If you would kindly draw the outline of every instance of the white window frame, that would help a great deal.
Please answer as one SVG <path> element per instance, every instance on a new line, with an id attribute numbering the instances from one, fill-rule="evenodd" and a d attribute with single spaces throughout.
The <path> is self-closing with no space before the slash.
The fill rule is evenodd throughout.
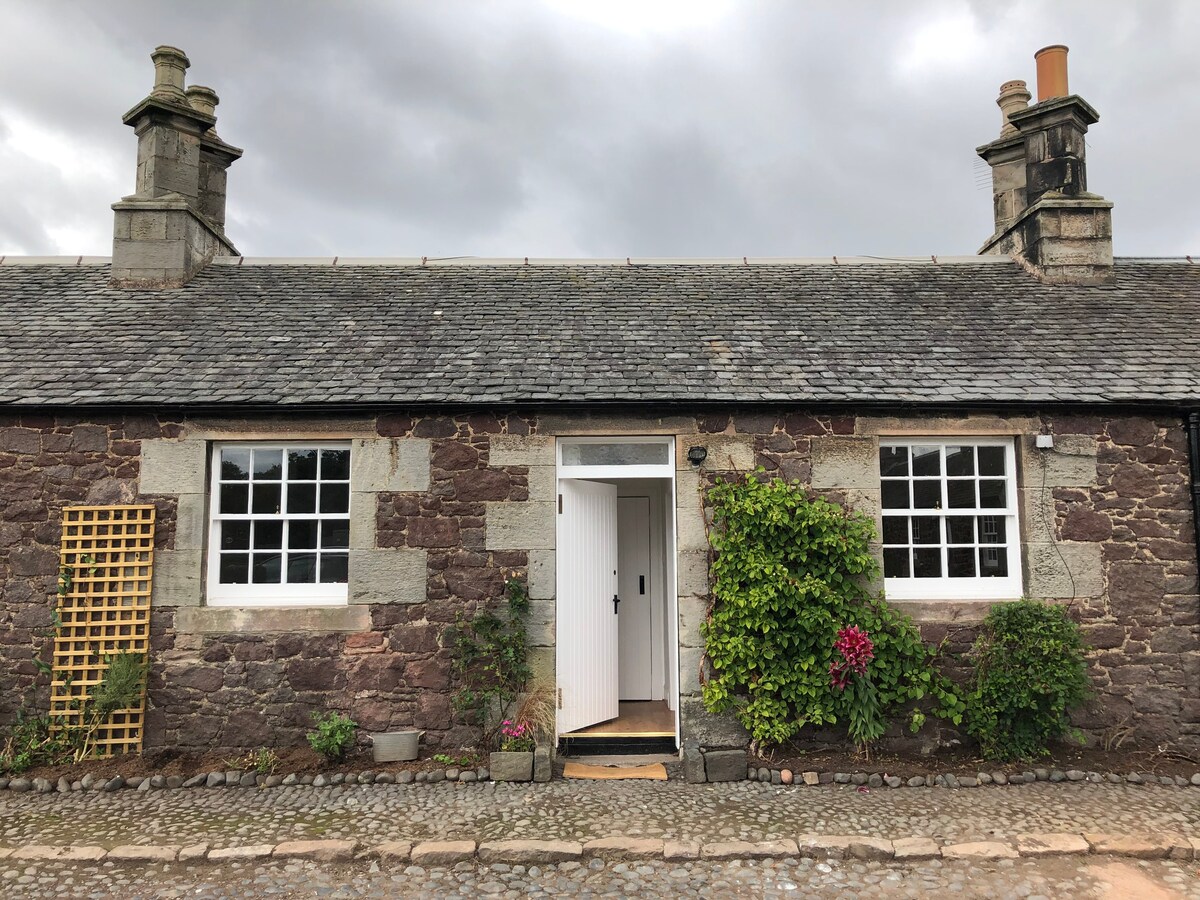
<path id="1" fill-rule="evenodd" d="M 209 506 L 206 601 L 211 606 L 343 606 L 348 604 L 348 583 L 289 584 L 285 582 L 270 584 L 222 584 L 219 579 L 220 569 L 220 521 L 262 519 L 262 514 L 223 514 L 219 513 L 220 455 L 222 449 L 231 448 L 248 450 L 265 449 L 279 449 L 285 452 L 296 449 L 335 450 L 352 450 L 350 441 L 296 441 L 279 442 L 224 441 L 212 443 L 209 465 Z M 352 511 L 348 506 L 347 514 L 320 513 L 266 517 L 285 521 L 292 519 L 316 520 L 349 519 Z M 349 504 L 353 504 L 353 491 L 348 488 Z M 281 496 L 285 505 L 287 480 Z M 354 460 L 351 452 L 350 471 L 352 476 Z"/>
<path id="2" fill-rule="evenodd" d="M 556 457 L 558 478 L 587 479 L 664 478 L 673 477 L 675 469 L 675 440 L 672 435 L 611 436 L 559 437 L 556 447 Z M 563 457 L 565 448 L 583 444 L 653 444 L 666 446 L 666 462 L 659 464 L 633 465 L 612 464 L 606 465 L 586 465 L 564 464 Z"/>
<path id="3" fill-rule="evenodd" d="M 884 592 L 887 599 L 938 600 L 952 599 L 1013 600 L 1023 597 L 1021 543 L 1019 516 L 1015 438 L 922 436 L 880 439 L 880 451 L 888 447 L 939 446 L 941 456 L 939 482 L 942 487 L 942 506 L 936 509 L 884 509 L 880 501 L 881 547 L 883 542 L 882 519 L 887 516 L 935 516 L 944 520 L 948 515 L 979 516 L 995 515 L 1005 517 L 1006 543 L 994 545 L 1007 550 L 1008 575 L 1004 577 L 984 577 L 980 575 L 977 561 L 975 577 L 950 577 L 948 573 L 936 578 L 884 578 Z M 1001 447 L 1005 453 L 1006 505 L 1004 509 L 987 508 L 951 509 L 946 504 L 946 448 L 950 446 Z M 942 555 L 942 572 L 947 573 L 947 537 L 943 523 L 940 547 Z M 883 480 L 876 454 L 876 476 L 882 488 Z"/>

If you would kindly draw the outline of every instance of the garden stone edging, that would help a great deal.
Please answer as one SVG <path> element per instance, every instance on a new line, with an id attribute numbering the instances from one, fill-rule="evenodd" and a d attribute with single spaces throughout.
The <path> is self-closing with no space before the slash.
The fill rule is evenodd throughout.
<path id="1" fill-rule="evenodd" d="M 47 861 L 62 862 L 152 864 L 306 859 L 321 862 L 345 862 L 368 859 L 419 865 L 453 865 L 460 862 L 523 864 L 576 864 L 585 859 L 674 861 L 740 859 L 781 859 L 796 858 L 917 861 L 937 858 L 976 860 L 1012 859 L 1022 857 L 1101 855 L 1145 859 L 1200 860 L 1200 838 L 1175 834 L 1116 835 L 1099 833 L 1041 833 L 987 841 L 941 842 L 923 836 L 886 839 L 857 836 L 804 834 L 792 839 L 756 842 L 671 840 L 609 836 L 584 842 L 566 840 L 422 841 L 396 840 L 365 848 L 353 840 L 304 840 L 209 849 L 209 845 L 126 845 L 109 849 L 93 845 L 28 845 L 0 849 L 0 861 L 26 862 Z"/>
<path id="2" fill-rule="evenodd" d="M 932 773 L 904 778 L 876 773 L 803 771 L 747 766 L 743 750 L 703 750 L 685 747 L 682 756 L 683 779 L 690 784 L 748 781 L 798 787 L 835 784 L 871 788 L 931 787 L 968 788 L 991 785 L 1012 786 L 1038 782 L 1136 784 L 1200 787 L 1200 771 L 1189 777 L 1135 773 L 1123 774 L 1037 768 L 1020 773 L 978 772 L 974 774 Z M 446 781 L 491 783 L 491 772 L 485 767 L 462 770 L 454 767 L 426 772 L 340 773 L 269 775 L 238 771 L 200 773 L 190 777 L 153 775 L 126 781 L 122 776 L 100 777 L 90 774 L 69 783 L 65 777 L 53 783 L 43 778 L 0 776 L 0 789 L 20 793 L 110 792 L 122 789 L 145 791 L 229 787 L 275 788 L 279 787 L 390 784 L 431 784 Z M 550 754 L 539 751 L 534 755 L 533 782 L 549 782 L 553 776 Z"/>

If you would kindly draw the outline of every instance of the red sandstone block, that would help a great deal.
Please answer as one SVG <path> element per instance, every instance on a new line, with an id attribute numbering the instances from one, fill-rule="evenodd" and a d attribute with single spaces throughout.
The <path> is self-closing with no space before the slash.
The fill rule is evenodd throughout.
<path id="1" fill-rule="evenodd" d="M 365 632 L 361 633 L 354 633 L 347 635 L 344 646 L 346 654 L 359 653 L 382 653 L 385 648 L 385 635 L 381 632 Z"/>

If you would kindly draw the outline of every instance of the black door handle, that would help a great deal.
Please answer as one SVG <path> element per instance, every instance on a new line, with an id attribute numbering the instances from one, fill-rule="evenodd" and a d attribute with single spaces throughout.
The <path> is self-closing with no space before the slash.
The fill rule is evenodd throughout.
<path id="1" fill-rule="evenodd" d="M 645 576 L 640 574 L 639 579 L 639 594 L 644 596 L 645 592 Z"/>
<path id="2" fill-rule="evenodd" d="M 613 600 L 614 608 L 614 615 L 618 615 L 618 606 L 621 601 L 618 595 L 614 594 Z"/>

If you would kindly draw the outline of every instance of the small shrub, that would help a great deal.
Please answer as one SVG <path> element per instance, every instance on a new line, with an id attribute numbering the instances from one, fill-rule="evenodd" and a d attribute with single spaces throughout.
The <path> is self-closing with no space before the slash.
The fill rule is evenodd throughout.
<path id="1" fill-rule="evenodd" d="M 972 689 L 967 696 L 966 731 L 979 741 L 984 758 L 996 760 L 1028 759 L 1049 753 L 1048 743 L 1071 732 L 1069 713 L 1084 702 L 1089 692 L 1084 649 L 1077 624 L 1070 619 L 1063 607 L 1030 600 L 993 606 L 971 651 L 975 668 Z"/>
<path id="2" fill-rule="evenodd" d="M 71 744 L 71 735 L 61 730 L 52 731 L 53 721 L 49 716 L 30 716 L 23 710 L 19 710 L 16 722 L 12 725 L 8 735 L 0 744 L 0 774 L 16 775 L 36 766 L 62 764 L 71 760 L 74 749 Z"/>
<path id="3" fill-rule="evenodd" d="M 457 757 L 443 753 L 433 755 L 432 760 L 435 762 L 447 766 L 456 766 L 462 768 L 468 768 L 474 766 L 475 762 L 475 758 L 471 755 L 464 754 Z"/>
<path id="4" fill-rule="evenodd" d="M 241 768 L 250 770 L 262 775 L 269 775 L 274 774 L 280 763 L 278 755 L 274 750 L 265 747 L 249 752 L 241 763 Z"/>
<path id="5" fill-rule="evenodd" d="M 347 716 L 334 712 L 323 714 L 313 712 L 313 719 L 317 727 L 306 735 L 308 741 L 311 747 L 331 762 L 340 761 L 352 745 L 357 724 Z"/>
<path id="6" fill-rule="evenodd" d="M 107 664 L 100 681 L 87 701 L 82 702 L 82 737 L 74 755 L 75 763 L 88 758 L 94 750 L 93 739 L 100 728 L 116 712 L 138 706 L 144 691 L 149 665 L 147 654 L 133 652 L 120 652 L 103 657 Z"/>

